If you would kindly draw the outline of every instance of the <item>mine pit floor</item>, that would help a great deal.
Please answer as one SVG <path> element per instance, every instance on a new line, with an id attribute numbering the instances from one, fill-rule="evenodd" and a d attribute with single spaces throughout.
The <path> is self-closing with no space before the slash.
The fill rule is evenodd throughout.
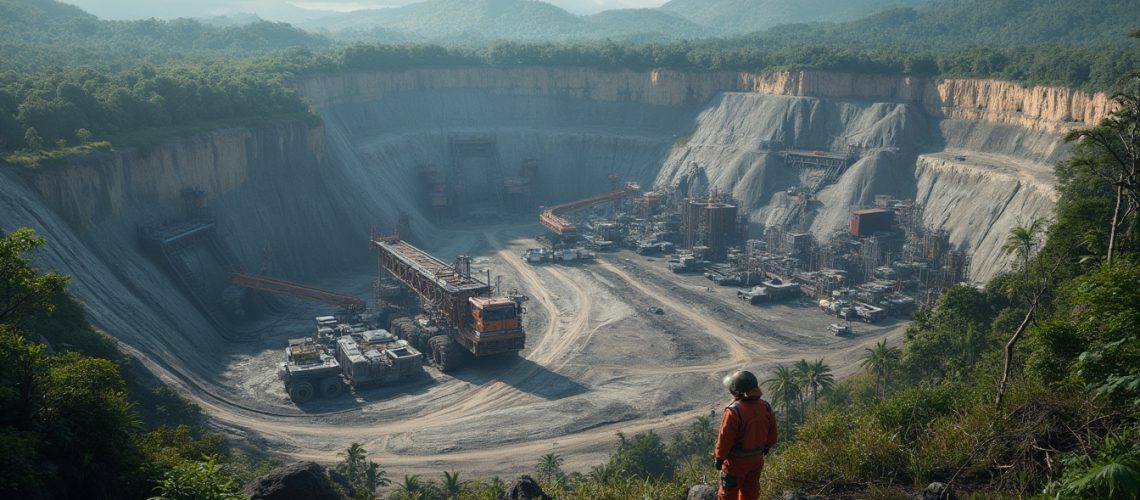
<path id="1" fill-rule="evenodd" d="M 419 379 L 390 387 L 365 389 L 330 400 L 316 399 L 300 407 L 291 403 L 274 373 L 288 339 L 306 335 L 313 329 L 312 318 L 328 310 L 289 300 L 287 311 L 258 323 L 259 342 L 233 346 L 221 355 L 226 368 L 213 380 L 202 380 L 191 394 L 218 429 L 257 449 L 300 459 L 334 462 L 351 443 L 360 442 L 392 478 L 406 473 L 435 475 L 444 470 L 462 470 L 468 478 L 530 473 L 541 454 L 555 452 L 566 458 L 565 469 L 585 471 L 604 460 L 615 445 L 617 431 L 629 434 L 651 430 L 667 434 L 728 403 L 719 379 L 734 369 L 748 368 L 764 379 L 775 364 L 823 358 L 839 377 L 858 372 L 864 350 L 882 339 L 899 342 L 907 322 L 892 320 L 873 325 L 854 323 L 854 338 L 834 338 L 827 329 L 836 319 L 820 312 L 811 301 L 753 306 L 736 298 L 736 288 L 716 286 L 702 276 L 671 274 L 663 258 L 642 256 L 629 251 L 604 253 L 593 263 L 527 265 L 520 256 L 540 230 L 539 225 L 504 226 L 450 232 L 444 247 L 427 249 L 446 260 L 461 252 L 471 254 L 477 273 L 488 267 L 502 278 L 502 289 L 518 288 L 530 297 L 524 324 L 528 335 L 527 348 L 518 356 L 477 360 L 455 373 L 443 374 L 429 367 Z M 374 274 L 363 268 L 360 274 L 338 277 L 320 285 L 368 296 Z"/>

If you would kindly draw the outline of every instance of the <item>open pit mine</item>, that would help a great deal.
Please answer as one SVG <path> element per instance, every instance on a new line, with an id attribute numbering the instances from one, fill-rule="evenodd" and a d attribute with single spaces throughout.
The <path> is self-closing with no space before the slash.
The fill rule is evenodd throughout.
<path id="1" fill-rule="evenodd" d="M 35 256 L 40 265 L 75 276 L 70 289 L 87 305 L 90 321 L 113 335 L 154 373 L 202 406 L 218 429 L 251 444 L 298 458 L 331 461 L 352 442 L 360 442 L 389 470 L 413 473 L 459 468 L 471 474 L 507 475 L 528 470 L 535 458 L 556 448 L 572 470 L 604 460 L 616 433 L 674 429 L 719 407 L 721 375 L 735 368 L 766 372 L 776 363 L 823 358 L 841 375 L 854 372 L 865 348 L 884 339 L 897 342 L 914 307 L 931 303 L 946 286 L 985 281 L 1010 264 L 999 248 L 1012 226 L 1051 215 L 1057 198 L 1052 166 L 1065 157 L 1064 131 L 1096 123 L 1109 110 L 1106 96 L 980 80 L 930 80 L 803 71 L 766 74 L 526 68 L 469 68 L 329 75 L 292 82 L 320 118 L 204 132 L 144 149 L 100 152 L 41 169 L 0 169 L 0 228 L 31 227 L 52 242 Z"/>

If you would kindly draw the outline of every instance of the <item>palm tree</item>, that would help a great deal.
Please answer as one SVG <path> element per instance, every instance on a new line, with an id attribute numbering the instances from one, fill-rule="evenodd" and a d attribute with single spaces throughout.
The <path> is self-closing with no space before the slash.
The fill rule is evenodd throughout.
<path id="1" fill-rule="evenodd" d="M 428 485 L 421 480 L 419 475 L 405 475 L 403 483 L 398 486 L 395 497 L 403 499 L 418 499 L 422 497 L 427 493 Z"/>
<path id="2" fill-rule="evenodd" d="M 336 465 L 336 470 L 345 476 L 353 488 L 356 495 L 374 499 L 376 489 L 391 484 L 391 480 L 386 477 L 386 471 L 380 469 L 378 464 L 367 459 L 367 452 L 360 443 L 352 443 L 346 451 L 339 454 L 345 459 Z"/>
<path id="3" fill-rule="evenodd" d="M 860 363 L 860 366 L 874 374 L 876 381 L 876 387 L 881 395 L 885 395 L 886 390 L 889 385 L 891 375 L 897 367 L 901 356 L 900 350 L 895 347 L 891 347 L 887 345 L 886 339 L 877 343 L 874 348 L 866 348 L 867 354 Z"/>
<path id="4" fill-rule="evenodd" d="M 1003 253 L 1009 255 L 1015 255 L 1019 261 L 1023 272 L 1028 272 L 1029 262 L 1039 242 L 1038 236 L 1043 230 L 1046 223 L 1045 219 L 1035 218 L 1028 225 L 1014 227 L 1010 232 L 1001 248 Z"/>
<path id="5" fill-rule="evenodd" d="M 554 483 L 561 483 L 565 476 L 564 472 L 562 471 L 561 466 L 564 462 L 564 458 L 557 454 L 552 452 L 542 456 L 536 467 L 538 479 L 542 481 Z"/>
<path id="6" fill-rule="evenodd" d="M 354 484 L 363 476 L 367 466 L 367 453 L 361 444 L 353 442 L 344 452 L 338 453 L 338 456 L 345 457 L 343 461 L 336 465 L 336 469 L 345 476 L 348 480 Z"/>
<path id="7" fill-rule="evenodd" d="M 456 499 L 461 495 L 467 486 L 467 482 L 459 480 L 459 472 L 451 472 L 443 471 L 443 481 L 441 485 L 445 497 L 449 499 Z"/>
<path id="8" fill-rule="evenodd" d="M 798 397 L 801 423 L 806 413 L 806 398 L 808 390 L 810 386 L 809 381 L 811 367 L 805 359 L 801 359 L 794 364 L 792 370 L 793 376 L 798 388 Z"/>
<path id="9" fill-rule="evenodd" d="M 599 484 L 610 484 L 611 482 L 620 478 L 620 472 L 617 467 L 611 462 L 605 462 L 591 468 L 589 475 L 590 479 Z"/>
<path id="10" fill-rule="evenodd" d="M 824 363 L 823 359 L 820 359 L 807 365 L 805 376 L 806 385 L 811 391 L 811 398 L 813 406 L 816 403 L 819 393 L 828 390 L 833 386 L 835 381 L 830 367 Z"/>
<path id="11" fill-rule="evenodd" d="M 787 428 L 791 429 L 790 416 L 795 403 L 800 397 L 800 387 L 792 370 L 783 365 L 777 365 L 773 372 L 773 377 L 764 382 L 768 387 L 771 397 L 778 407 L 782 407 L 785 415 L 785 424 Z"/>
<path id="12" fill-rule="evenodd" d="M 366 472 L 366 481 L 369 491 L 375 492 L 374 491 L 379 488 L 391 485 L 391 480 L 386 477 L 386 471 L 379 468 L 379 464 L 375 462 L 369 461 L 368 468 Z"/>

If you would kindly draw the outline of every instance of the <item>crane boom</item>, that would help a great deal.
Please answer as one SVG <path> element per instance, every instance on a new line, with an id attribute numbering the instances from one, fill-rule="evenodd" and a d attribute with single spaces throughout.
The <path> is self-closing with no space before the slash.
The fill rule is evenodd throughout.
<path id="1" fill-rule="evenodd" d="M 434 303 L 457 329 L 470 321 L 470 305 L 468 299 L 489 294 L 491 289 L 488 284 L 472 276 L 462 274 L 454 267 L 394 236 L 383 237 L 373 236 L 370 242 L 377 253 L 379 266 L 388 271 L 399 281 L 419 295 L 426 303 Z"/>
<path id="2" fill-rule="evenodd" d="M 240 273 L 233 273 L 231 277 L 231 282 L 234 286 L 323 303 L 336 306 L 348 310 L 363 310 L 367 303 L 358 297 L 299 284 L 264 276 Z"/>
<path id="3" fill-rule="evenodd" d="M 539 216 L 539 221 L 545 226 L 556 234 L 563 235 L 576 233 L 576 225 L 565 218 L 564 214 L 570 212 L 617 200 L 638 192 L 640 188 L 637 183 L 627 182 L 624 190 L 616 191 L 580 200 L 564 203 L 543 209 Z"/>

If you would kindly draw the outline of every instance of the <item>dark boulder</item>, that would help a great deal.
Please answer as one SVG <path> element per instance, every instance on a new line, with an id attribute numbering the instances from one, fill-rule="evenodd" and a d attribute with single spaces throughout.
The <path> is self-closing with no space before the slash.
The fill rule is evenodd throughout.
<path id="1" fill-rule="evenodd" d="M 952 490 L 947 484 L 939 482 L 933 482 L 927 486 L 920 497 L 923 500 L 956 500 L 957 497 L 954 494 Z"/>
<path id="2" fill-rule="evenodd" d="M 713 486 L 705 485 L 694 485 L 688 490 L 687 500 L 716 500 L 717 496 L 718 488 Z"/>
<path id="3" fill-rule="evenodd" d="M 529 476 L 525 475 L 511 483 L 507 491 L 500 496 L 500 500 L 551 500 L 551 497 L 546 494 L 535 480 Z"/>
<path id="4" fill-rule="evenodd" d="M 251 481 L 242 492 L 254 500 L 343 500 L 342 495 L 335 489 L 324 468 L 315 462 L 299 462 L 275 469 L 266 474 Z"/>

